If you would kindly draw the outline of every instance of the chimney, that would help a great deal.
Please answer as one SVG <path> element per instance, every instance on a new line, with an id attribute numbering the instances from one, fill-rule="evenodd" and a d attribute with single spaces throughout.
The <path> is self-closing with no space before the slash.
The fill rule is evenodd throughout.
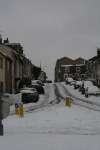
<path id="1" fill-rule="evenodd" d="M 4 40 L 4 44 L 8 44 L 9 42 L 8 38 Z"/>
<path id="2" fill-rule="evenodd" d="M 97 48 L 97 56 L 100 56 L 100 48 Z"/>

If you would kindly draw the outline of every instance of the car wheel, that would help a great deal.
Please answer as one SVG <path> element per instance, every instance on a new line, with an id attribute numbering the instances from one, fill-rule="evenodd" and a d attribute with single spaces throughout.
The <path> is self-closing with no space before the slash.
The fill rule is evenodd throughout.
<path id="1" fill-rule="evenodd" d="M 39 96 L 37 96 L 34 101 L 34 103 L 38 102 L 39 100 Z"/>

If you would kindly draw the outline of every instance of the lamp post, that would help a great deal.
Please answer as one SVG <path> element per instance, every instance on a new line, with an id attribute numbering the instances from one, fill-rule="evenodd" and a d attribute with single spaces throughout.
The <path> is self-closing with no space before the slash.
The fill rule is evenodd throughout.
<path id="1" fill-rule="evenodd" d="M 0 94 L 0 136 L 3 136 L 3 129 L 2 118 L 3 120 L 2 115 L 2 103 L 1 96 L 1 92 Z"/>

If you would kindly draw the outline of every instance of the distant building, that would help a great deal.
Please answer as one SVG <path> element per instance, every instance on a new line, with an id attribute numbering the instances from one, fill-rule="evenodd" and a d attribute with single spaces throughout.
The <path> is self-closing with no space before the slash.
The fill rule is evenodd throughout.
<path id="1" fill-rule="evenodd" d="M 32 65 L 32 79 L 34 80 L 38 80 L 38 79 L 40 75 L 42 70 L 41 71 L 41 67 L 38 67 L 34 65 Z"/>
<path id="2" fill-rule="evenodd" d="M 47 77 L 45 72 L 43 71 L 42 70 L 38 78 L 40 80 L 43 82 L 46 82 Z"/>
<path id="3" fill-rule="evenodd" d="M 55 82 L 63 81 L 66 79 L 64 78 L 71 77 L 75 79 L 79 79 L 86 78 L 87 74 L 86 75 L 87 71 L 87 67 L 86 65 L 87 61 L 85 59 L 81 58 L 76 59 L 74 60 L 70 58 L 66 57 L 64 57 L 62 58 L 57 60 L 55 68 Z"/>

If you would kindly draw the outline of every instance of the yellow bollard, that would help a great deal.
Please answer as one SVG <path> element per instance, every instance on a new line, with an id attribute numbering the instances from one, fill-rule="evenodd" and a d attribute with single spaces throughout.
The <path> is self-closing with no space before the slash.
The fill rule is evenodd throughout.
<path id="1" fill-rule="evenodd" d="M 65 99 L 65 106 L 71 107 L 71 97 L 69 96 L 68 95 Z"/>
<path id="2" fill-rule="evenodd" d="M 20 117 L 24 117 L 24 114 L 23 103 L 20 103 L 19 110 L 19 115 Z"/>
<path id="3" fill-rule="evenodd" d="M 16 102 L 15 107 L 15 114 L 18 115 L 19 115 L 19 106 Z"/>

